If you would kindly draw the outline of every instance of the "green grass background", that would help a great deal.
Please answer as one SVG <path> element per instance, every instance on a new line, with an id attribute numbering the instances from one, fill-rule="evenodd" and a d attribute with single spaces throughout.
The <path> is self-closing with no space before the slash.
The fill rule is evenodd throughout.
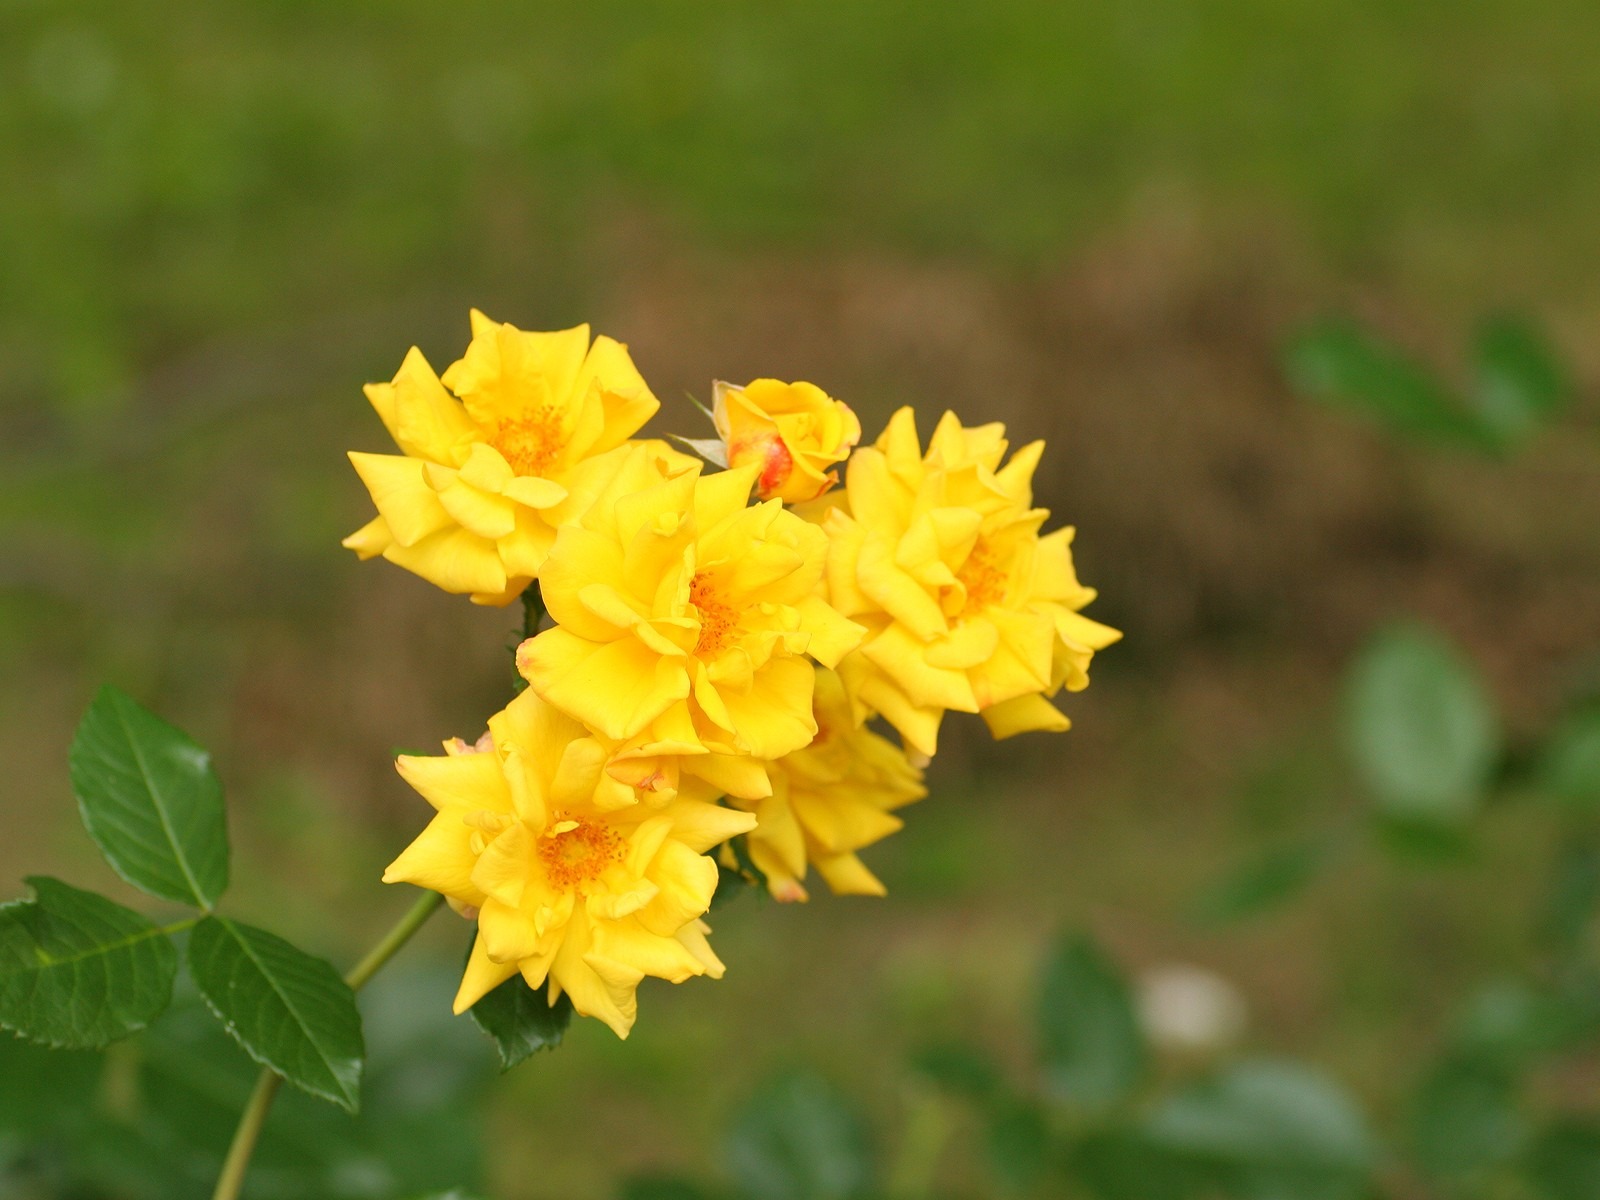
<path id="1" fill-rule="evenodd" d="M 886 1141 L 903 1118 L 904 1054 L 922 1038 L 962 1028 L 1020 1054 L 1035 958 L 1056 927 L 1089 923 L 1134 967 L 1188 959 L 1227 973 L 1251 1001 L 1253 1045 L 1329 1062 L 1381 1111 L 1392 1104 L 1453 986 L 1514 963 L 1542 832 L 1509 822 L 1472 868 L 1417 879 L 1374 862 L 1352 868 L 1296 913 L 1220 934 L 1190 920 L 1194 894 L 1239 854 L 1303 820 L 1352 808 L 1334 733 L 1338 665 L 1371 622 L 1404 611 L 1439 621 L 1483 662 L 1514 721 L 1537 723 L 1594 642 L 1596 455 L 1558 440 L 1511 469 L 1400 455 L 1336 418 L 1302 414 L 1276 377 L 1272 348 L 1299 315 L 1350 306 L 1447 365 L 1471 319 L 1507 305 L 1544 321 L 1585 381 L 1600 368 L 1591 340 L 1600 305 L 1600 9 L 1570 2 L 895 3 L 168 3 L 158 6 L 5 0 L 0 9 L 0 868 L 112 886 L 73 820 L 64 767 L 71 725 L 102 677 L 125 686 L 215 747 L 233 802 L 241 908 L 343 961 L 403 905 L 376 877 L 423 816 L 386 764 L 390 750 L 473 732 L 508 692 L 511 615 L 467 608 L 382 565 L 357 566 L 336 544 L 366 513 L 342 450 L 382 446 L 358 385 L 388 375 L 414 341 L 442 368 L 464 346 L 469 303 L 530 328 L 589 321 L 631 343 L 667 408 L 660 428 L 699 433 L 682 393 L 757 372 L 815 378 L 877 422 L 903 401 L 1052 437 L 1040 487 L 1080 535 L 1085 575 L 1106 591 L 1098 611 L 1130 632 L 1073 707 L 1074 733 L 995 748 L 959 729 L 907 831 L 875 854 L 891 898 L 784 908 L 743 899 L 717 920 L 727 980 L 645 989 L 637 1037 L 623 1047 L 596 1026 L 495 1092 L 496 1192 L 503 1197 L 605 1197 L 622 1171 L 655 1163 L 711 1170 L 725 1113 L 766 1069 L 814 1060 L 864 1096 Z M 438 929 L 427 944 L 447 962 L 465 931 Z"/>

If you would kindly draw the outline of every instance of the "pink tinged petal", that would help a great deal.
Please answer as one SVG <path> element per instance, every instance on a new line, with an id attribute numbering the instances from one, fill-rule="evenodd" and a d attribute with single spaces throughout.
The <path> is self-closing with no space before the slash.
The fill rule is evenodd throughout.
<path id="1" fill-rule="evenodd" d="M 358 530 L 342 540 L 341 545 L 356 552 L 361 560 L 365 561 L 382 554 L 394 540 L 385 518 L 379 515 Z"/>
<path id="2" fill-rule="evenodd" d="M 453 1012 L 458 1015 L 465 1012 L 486 994 L 518 973 L 516 963 L 499 963 L 489 959 L 481 931 L 475 941 L 457 994 L 453 1004 Z"/>
<path id="3" fill-rule="evenodd" d="M 1004 739 L 1025 732 L 1037 731 L 1060 732 L 1070 729 L 1070 720 L 1043 697 L 1037 693 L 1019 696 L 1011 700 L 984 709 L 982 715 L 995 739 Z"/>
<path id="4" fill-rule="evenodd" d="M 384 872 L 384 883 L 408 883 L 437 892 L 469 905 L 480 905 L 484 898 L 481 890 L 471 883 L 471 878 L 476 859 L 470 843 L 473 830 L 463 822 L 457 810 L 434 816 L 426 828 Z"/>
<path id="5" fill-rule="evenodd" d="M 620 741 L 634 736 L 676 702 L 686 698 L 690 690 L 689 678 L 680 661 L 660 657 L 631 637 L 604 644 L 585 641 L 559 626 L 523 643 L 518 652 L 518 668 L 546 700 L 609 738 Z"/>
<path id="6" fill-rule="evenodd" d="M 511 812 L 510 792 L 498 757 L 490 753 L 447 756 L 398 756 L 395 766 L 404 780 L 437 810 L 488 810 L 502 812 Z"/>
<path id="7" fill-rule="evenodd" d="M 813 864 L 836 895 L 865 895 L 882 896 L 886 894 L 886 889 L 882 883 L 861 861 L 854 853 L 833 856 L 823 856 L 816 859 Z"/>
<path id="8" fill-rule="evenodd" d="M 403 546 L 411 546 L 432 534 L 454 524 L 452 518 L 428 483 L 424 464 L 418 460 L 399 456 L 371 454 L 351 451 L 348 457 L 368 490 L 378 511 L 385 519 L 396 542 Z"/>
<path id="9" fill-rule="evenodd" d="M 733 837 L 746 833 L 757 826 L 756 814 L 701 801 L 679 798 L 668 805 L 664 812 L 671 820 L 672 838 L 697 852 L 704 853 Z"/>
<path id="10" fill-rule="evenodd" d="M 446 591 L 459 594 L 481 594 L 487 596 L 501 596 L 507 593 L 509 576 L 499 556 L 495 543 L 461 527 L 443 529 L 407 546 L 398 542 L 383 551 L 385 559 L 416 574 Z"/>

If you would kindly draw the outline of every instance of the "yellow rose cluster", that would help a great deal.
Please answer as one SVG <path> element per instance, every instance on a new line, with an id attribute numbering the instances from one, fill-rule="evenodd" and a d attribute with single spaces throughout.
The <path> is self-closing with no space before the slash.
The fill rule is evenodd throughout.
<path id="1" fill-rule="evenodd" d="M 528 333 L 472 312 L 472 344 L 441 376 L 412 348 L 392 381 L 365 390 L 400 453 L 349 455 L 378 512 L 344 543 L 364 559 L 379 556 L 478 604 L 523 603 L 552 623 L 520 643 L 515 662 L 528 687 L 492 718 L 478 741 L 447 740 L 443 756 L 400 756 L 398 770 L 436 814 L 384 876 L 440 892 L 478 931 L 454 1007 L 459 1013 L 514 977 L 627 1036 L 645 975 L 674 981 L 723 973 L 703 920 L 724 874 L 758 876 L 778 900 L 805 900 L 811 868 L 837 893 L 884 893 L 858 853 L 901 827 L 896 810 L 924 796 L 923 772 L 946 710 L 982 714 L 995 736 L 1068 727 L 1051 697 L 1087 686 L 1090 658 L 1121 635 L 1080 613 L 1095 594 L 1075 578 L 1068 529 L 1040 536 L 1048 513 L 1031 502 L 1040 442 L 1007 456 L 1002 426 L 965 427 L 946 413 L 923 450 L 910 408 L 897 412 L 875 445 L 861 447 L 857 415 L 814 384 L 763 379 L 713 389 L 714 442 L 687 441 L 703 458 L 636 436 L 659 406 L 622 344 L 587 329 Z"/>

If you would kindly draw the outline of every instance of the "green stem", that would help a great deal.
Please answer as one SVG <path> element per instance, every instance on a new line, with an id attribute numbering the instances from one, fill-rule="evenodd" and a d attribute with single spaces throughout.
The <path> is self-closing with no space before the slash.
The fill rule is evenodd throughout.
<path id="1" fill-rule="evenodd" d="M 417 931 L 445 900 L 440 893 L 425 892 L 407 913 L 344 978 L 351 990 L 360 990 Z"/>
<path id="2" fill-rule="evenodd" d="M 238 1200 L 248 1167 L 267 1115 L 283 1081 L 282 1077 L 269 1068 L 263 1068 L 240 1119 L 213 1194 L 213 1200 Z M 345 982 L 354 991 L 364 986 L 410 939 L 443 902 L 443 895 L 427 891 L 399 921 L 345 977 Z"/>

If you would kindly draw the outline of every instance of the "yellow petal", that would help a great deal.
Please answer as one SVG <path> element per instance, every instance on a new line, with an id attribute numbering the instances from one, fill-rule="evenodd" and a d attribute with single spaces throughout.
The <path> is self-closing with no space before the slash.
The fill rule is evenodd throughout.
<path id="1" fill-rule="evenodd" d="M 509 577 L 493 542 L 459 527 L 441 529 L 409 546 L 396 543 L 383 552 L 387 560 L 409 570 L 448 592 L 502 595 L 508 591 Z"/>
<path id="2" fill-rule="evenodd" d="M 351 451 L 348 456 L 369 492 L 380 514 L 384 517 L 395 540 L 400 546 L 411 546 L 437 531 L 450 527 L 454 521 L 426 480 L 424 463 L 416 459 L 399 456 L 370 454 Z"/>
<path id="3" fill-rule="evenodd" d="M 476 859 L 469 842 L 472 831 L 461 819 L 460 812 L 450 812 L 435 816 L 421 834 L 386 869 L 382 878 L 385 883 L 405 882 L 443 894 L 470 905 L 480 905 L 483 899 L 482 892 L 470 882 Z"/>
<path id="4" fill-rule="evenodd" d="M 680 660 L 663 659 L 630 637 L 606 643 L 588 642 L 557 626 L 524 643 L 518 652 L 518 667 L 540 695 L 559 708 L 608 737 L 621 742 L 637 734 L 675 702 L 684 699 L 690 691 L 690 679 Z"/>
<path id="5" fill-rule="evenodd" d="M 486 994 L 517 974 L 517 965 L 513 963 L 497 963 L 488 958 L 481 932 L 474 943 L 453 1007 L 454 1014 L 460 1015 L 465 1012 Z"/>
<path id="6" fill-rule="evenodd" d="M 995 739 L 1004 739 L 1023 732 L 1036 731 L 1062 732 L 1070 728 L 1070 720 L 1040 694 L 1028 694 L 984 709 L 982 715 Z"/>
<path id="7" fill-rule="evenodd" d="M 393 536 L 384 517 L 378 515 L 360 529 L 343 539 L 341 545 L 356 552 L 359 558 L 365 561 L 382 554 L 393 542 Z"/>
<path id="8" fill-rule="evenodd" d="M 396 766 L 402 778 L 440 813 L 452 809 L 486 809 L 499 812 L 511 812 L 510 794 L 499 759 L 493 752 L 450 756 L 398 756 Z"/>

